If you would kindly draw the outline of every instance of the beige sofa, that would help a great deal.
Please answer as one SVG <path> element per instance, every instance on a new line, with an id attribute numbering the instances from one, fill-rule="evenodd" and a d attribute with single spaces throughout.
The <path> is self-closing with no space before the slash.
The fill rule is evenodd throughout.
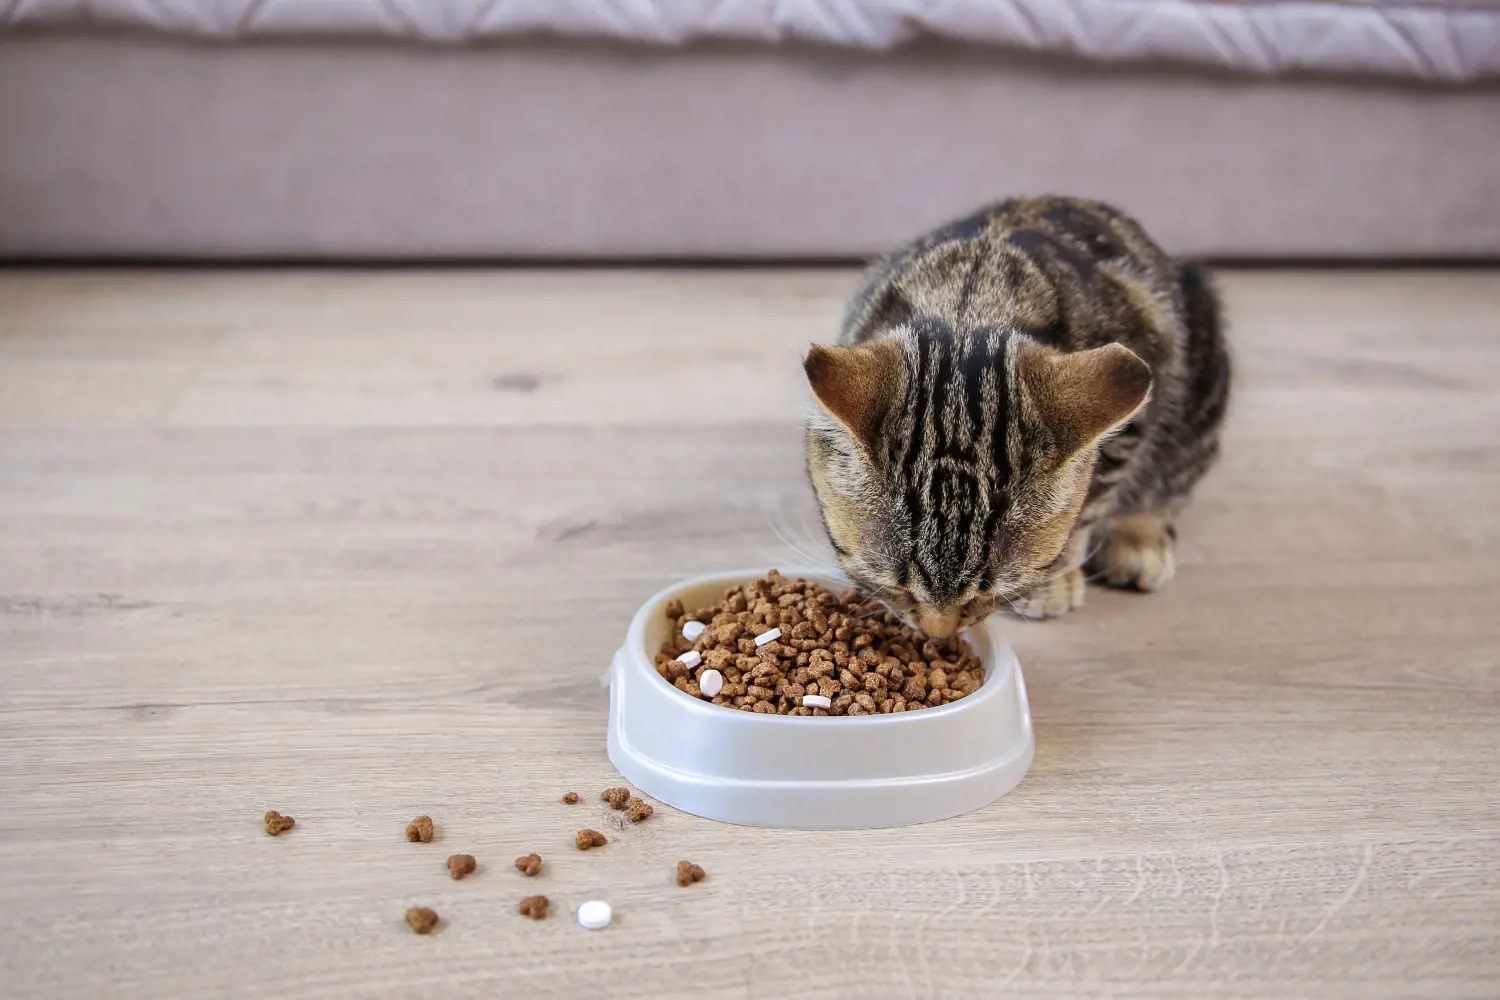
<path id="1" fill-rule="evenodd" d="M 1320 72 L 1305 43 L 1289 52 L 1164 61 L 1160 43 L 1102 61 L 1075 38 L 1027 51 L 1000 38 L 973 45 L 901 22 L 905 35 L 838 47 L 768 20 L 770 38 L 755 38 L 753 18 L 731 31 L 689 30 L 643 42 L 617 37 L 544 37 L 499 29 L 436 39 L 411 26 L 340 31 L 338 23 L 278 25 L 204 15 L 202 24 L 83 23 L 76 4 L 56 5 L 47 17 L 0 23 L 0 256 L 12 258 L 816 258 L 864 256 L 999 194 L 1062 191 L 1111 199 L 1139 215 L 1174 251 L 1223 257 L 1488 257 L 1500 255 L 1500 35 L 1440 58 L 1410 45 L 1368 56 L 1341 50 L 1343 69 Z M 225 4 L 162 8 L 224 12 Z"/>

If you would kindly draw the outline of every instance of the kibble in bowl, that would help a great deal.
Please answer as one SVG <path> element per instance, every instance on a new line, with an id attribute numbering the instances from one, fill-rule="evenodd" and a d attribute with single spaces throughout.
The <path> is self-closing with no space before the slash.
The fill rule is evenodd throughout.
<path id="1" fill-rule="evenodd" d="M 1017 784 L 1029 766 L 1034 744 L 1021 672 L 1008 643 L 992 621 L 979 623 L 954 641 L 933 643 L 876 607 L 861 607 L 841 594 L 849 583 L 811 571 L 787 569 L 776 575 L 763 570 L 706 575 L 667 588 L 642 605 L 608 673 L 611 703 L 608 746 L 611 760 L 631 785 L 667 805 L 704 817 L 745 824 L 810 829 L 845 829 L 903 825 L 956 815 L 993 801 Z M 710 670 L 720 689 L 706 694 L 701 682 Z M 683 629 L 690 620 L 705 629 Z"/>
<path id="2" fill-rule="evenodd" d="M 654 659 L 657 674 L 688 696 L 747 712 L 808 717 L 854 717 L 905 712 L 948 705 L 980 689 L 986 669 L 964 640 L 956 636 L 938 642 L 906 624 L 875 601 L 860 600 L 851 590 L 839 595 L 822 584 L 802 578 L 788 578 L 773 570 L 764 577 L 726 589 L 721 599 L 703 608 L 688 608 L 679 600 L 669 600 L 663 610 L 672 627 Z"/>

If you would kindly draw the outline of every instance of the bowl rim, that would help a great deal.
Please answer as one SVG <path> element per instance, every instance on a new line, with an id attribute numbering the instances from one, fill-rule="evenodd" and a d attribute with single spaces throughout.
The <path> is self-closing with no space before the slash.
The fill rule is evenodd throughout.
<path id="1" fill-rule="evenodd" d="M 981 657 L 986 672 L 980 688 L 972 694 L 942 706 L 898 713 L 881 713 L 863 716 L 836 716 L 816 717 L 748 713 L 690 696 L 668 682 L 655 669 L 655 653 L 646 647 L 645 634 L 651 618 L 659 614 L 665 602 L 685 589 L 761 578 L 773 569 L 788 579 L 802 578 L 824 583 L 849 585 L 853 582 L 841 572 L 824 567 L 790 566 L 749 570 L 739 569 L 700 574 L 679 580 L 659 590 L 644 602 L 634 616 L 626 633 L 626 648 L 630 655 L 643 658 L 652 682 L 668 690 L 680 700 L 685 710 L 732 715 L 737 718 L 753 720 L 752 724 L 791 726 L 872 726 L 909 724 L 921 719 L 938 718 L 977 707 L 1000 693 L 999 676 L 1013 667 L 1002 662 L 1001 650 L 1009 647 L 1009 642 L 989 625 L 992 616 L 962 630 L 961 637 L 980 629 L 988 647 L 988 655 L 981 649 L 974 649 Z"/>

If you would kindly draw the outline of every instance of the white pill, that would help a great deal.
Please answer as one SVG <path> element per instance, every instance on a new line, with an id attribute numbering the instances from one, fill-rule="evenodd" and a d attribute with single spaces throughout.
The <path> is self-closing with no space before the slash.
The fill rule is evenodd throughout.
<path id="1" fill-rule="evenodd" d="M 803 707 L 812 708 L 822 708 L 827 709 L 831 707 L 831 698 L 819 695 L 803 695 L 802 702 Z"/>
<path id="2" fill-rule="evenodd" d="M 708 669 L 701 674 L 698 681 L 701 692 L 706 696 L 710 698 L 717 696 L 723 688 L 723 676 L 718 670 Z"/>
<path id="3" fill-rule="evenodd" d="M 678 657 L 678 661 L 682 663 L 690 669 L 695 668 L 702 662 L 701 655 L 695 650 L 691 650 Z"/>
<path id="4" fill-rule="evenodd" d="M 756 646 L 759 647 L 771 641 L 781 638 L 781 631 L 778 626 L 756 636 L 754 640 Z"/>
<path id="5" fill-rule="evenodd" d="M 682 630 L 683 637 L 689 641 L 695 641 L 703 634 L 706 629 L 706 625 L 699 621 L 691 620 L 684 623 Z"/>
<path id="6" fill-rule="evenodd" d="M 591 930 L 601 929 L 609 925 L 612 919 L 612 909 L 609 903 L 599 900 L 593 900 L 582 903 L 577 912 L 577 918 L 580 925 L 585 928 Z"/>

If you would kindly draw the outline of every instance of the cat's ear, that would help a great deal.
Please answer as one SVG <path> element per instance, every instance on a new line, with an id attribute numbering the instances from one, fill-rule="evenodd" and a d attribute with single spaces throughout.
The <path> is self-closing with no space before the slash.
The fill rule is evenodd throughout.
<path id="1" fill-rule="evenodd" d="M 804 367 L 811 389 L 822 407 L 868 450 L 873 451 L 875 440 L 888 407 L 895 397 L 899 383 L 901 356 L 899 346 L 887 340 L 877 340 L 854 347 L 813 345 L 806 357 Z"/>
<path id="2" fill-rule="evenodd" d="M 1130 350 L 1119 343 L 1067 354 L 1029 341 L 1021 345 L 1017 366 L 1029 403 L 1054 437 L 1060 450 L 1068 455 L 1076 454 L 1132 417 L 1147 402 L 1153 384 L 1149 366 Z"/>

